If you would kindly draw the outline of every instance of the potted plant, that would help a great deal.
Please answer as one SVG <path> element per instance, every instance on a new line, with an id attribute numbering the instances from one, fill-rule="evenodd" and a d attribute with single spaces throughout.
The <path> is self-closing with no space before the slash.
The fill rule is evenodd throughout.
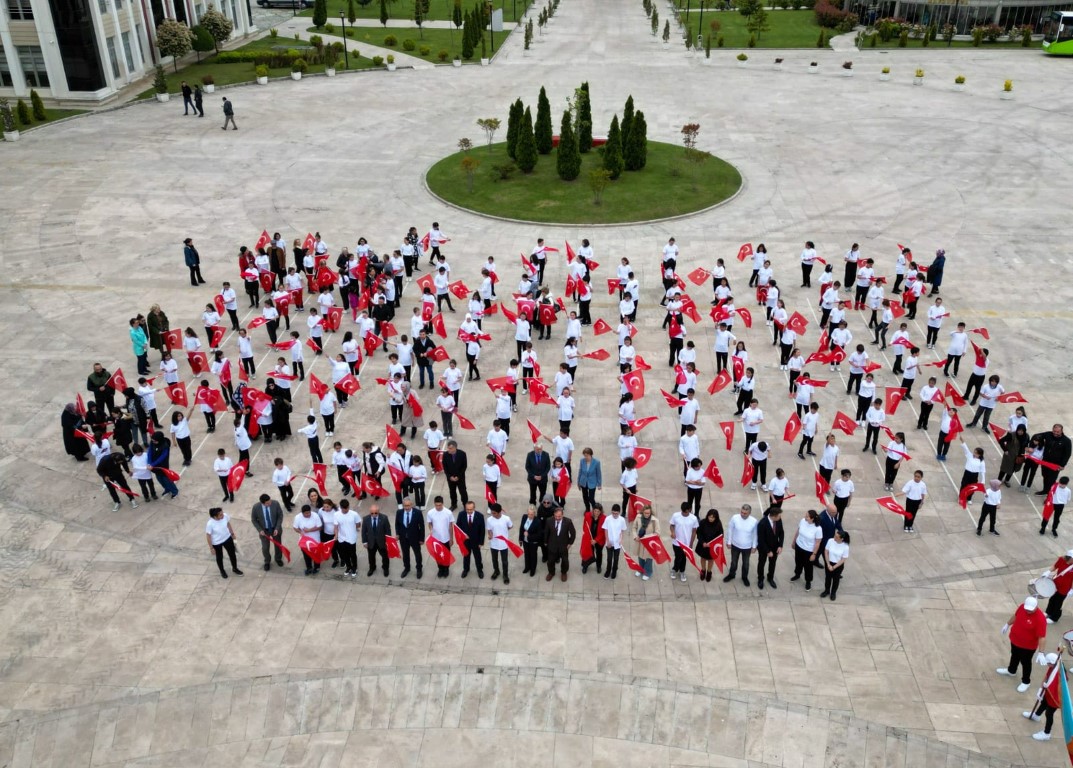
<path id="1" fill-rule="evenodd" d="M 916 69 L 913 84 L 917 86 L 922 86 L 924 77 L 924 70 L 921 68 Z"/>
<path id="2" fill-rule="evenodd" d="M 962 92 L 965 90 L 965 86 L 966 78 L 962 75 L 956 76 L 954 81 L 955 85 L 955 91 Z"/>
<path id="3" fill-rule="evenodd" d="M 264 64 L 256 66 L 255 71 L 257 84 L 262 85 L 268 85 L 268 80 L 269 68 Z"/>
<path id="4" fill-rule="evenodd" d="M 883 67 L 879 77 L 880 81 L 890 81 L 890 67 Z"/>
<path id="5" fill-rule="evenodd" d="M 303 74 L 308 68 L 307 62 L 303 58 L 299 57 L 292 62 L 291 69 L 291 78 L 296 81 L 300 80 Z"/>
<path id="6" fill-rule="evenodd" d="M 0 121 L 2 121 L 3 131 L 3 137 L 5 141 L 18 141 L 20 134 L 17 129 L 14 116 L 7 98 L 0 98 Z"/>
<path id="7" fill-rule="evenodd" d="M 395 59 L 393 55 L 389 54 L 386 58 L 387 66 L 388 71 L 395 71 L 396 69 Z"/>
<path id="8" fill-rule="evenodd" d="M 161 103 L 169 102 L 170 96 L 168 92 L 168 86 L 162 65 L 157 65 L 154 78 L 153 85 L 157 101 Z"/>
<path id="9" fill-rule="evenodd" d="M 460 56 L 456 54 L 453 59 L 452 63 L 454 67 L 458 68 L 462 66 L 462 62 Z"/>
<path id="10" fill-rule="evenodd" d="M 818 72 L 818 62 L 812 61 L 809 66 L 808 72 L 813 74 Z"/>
<path id="11" fill-rule="evenodd" d="M 336 64 L 338 60 L 338 53 L 332 45 L 325 47 L 323 54 L 323 60 L 325 64 L 325 74 L 329 77 L 334 77 L 336 74 Z"/>
<path id="12" fill-rule="evenodd" d="M 849 77 L 853 77 L 853 71 L 852 69 L 853 65 L 852 61 L 846 61 L 842 64 L 843 76 Z"/>
<path id="13" fill-rule="evenodd" d="M 738 68 L 745 68 L 747 65 L 748 56 L 743 52 L 737 55 Z"/>
<path id="14" fill-rule="evenodd" d="M 1000 97 L 1004 100 L 1009 100 L 1013 99 L 1013 81 L 1008 79 L 1004 81 L 1003 91 L 1000 93 Z"/>
<path id="15" fill-rule="evenodd" d="M 775 58 L 774 62 L 774 66 L 776 69 L 781 70 L 784 59 L 782 58 Z"/>
<path id="16" fill-rule="evenodd" d="M 204 87 L 204 93 L 209 94 L 214 93 L 215 88 L 213 75 L 207 74 L 201 77 L 201 81 Z"/>

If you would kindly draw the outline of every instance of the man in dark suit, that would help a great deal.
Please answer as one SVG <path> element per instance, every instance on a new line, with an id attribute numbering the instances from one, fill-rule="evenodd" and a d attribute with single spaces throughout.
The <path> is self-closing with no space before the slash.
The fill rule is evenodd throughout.
<path id="1" fill-rule="evenodd" d="M 544 452 L 541 443 L 536 443 L 526 457 L 525 462 L 525 469 L 530 491 L 529 504 L 536 504 L 538 499 L 542 499 L 547 492 L 548 480 L 551 469 L 551 460 L 549 454 Z"/>
<path id="2" fill-rule="evenodd" d="M 484 578 L 484 574 L 481 547 L 486 537 L 486 528 L 483 514 L 475 510 L 475 504 L 470 501 L 466 501 L 464 510 L 457 515 L 456 526 L 468 537 L 466 545 L 470 553 L 463 557 L 463 569 L 460 577 L 464 578 L 469 574 L 471 557 L 474 562 L 479 580 Z"/>
<path id="3" fill-rule="evenodd" d="M 784 528 L 781 519 L 781 507 L 772 507 L 767 510 L 764 517 L 759 523 L 757 529 L 758 569 L 757 573 L 758 587 L 763 590 L 765 578 L 765 566 L 767 571 L 767 582 L 773 589 L 777 589 L 774 576 L 777 559 L 783 548 L 784 540 Z"/>
<path id="4" fill-rule="evenodd" d="M 369 507 L 369 514 L 364 517 L 361 529 L 361 539 L 368 552 L 369 562 L 368 576 L 372 576 L 376 568 L 376 557 L 378 552 L 381 558 L 384 576 L 389 576 L 389 562 L 386 544 L 386 537 L 392 533 L 390 523 L 386 517 L 380 514 L 379 506 L 374 504 Z"/>
<path id="5" fill-rule="evenodd" d="M 399 541 L 403 562 L 402 579 L 410 574 L 411 550 L 414 556 L 416 568 L 416 579 L 422 579 L 422 556 L 421 547 L 425 539 L 425 527 L 424 520 L 421 510 L 414 508 L 412 500 L 408 497 L 403 500 L 403 506 L 396 511 L 395 530 Z"/>
<path id="6" fill-rule="evenodd" d="M 575 542 L 576 536 L 575 528 L 571 519 L 564 517 L 562 507 L 557 507 L 551 520 L 549 520 L 545 528 L 545 536 L 548 554 L 548 573 L 545 581 L 551 581 L 554 576 L 556 563 L 561 563 L 560 570 L 560 577 L 563 582 L 567 581 L 567 575 L 569 568 L 569 547 Z"/>
<path id="7" fill-rule="evenodd" d="M 271 542 L 267 539 L 271 538 L 281 542 L 283 513 L 279 503 L 271 498 L 268 494 L 262 494 L 259 498 L 259 503 L 253 506 L 251 513 L 252 523 L 259 535 L 264 562 L 264 570 L 269 572 L 271 565 Z M 275 560 L 277 565 L 282 567 L 284 563 L 282 551 L 277 543 L 275 547 Z"/>
<path id="8" fill-rule="evenodd" d="M 456 442 L 452 440 L 447 443 L 446 450 L 442 458 L 443 471 L 447 480 L 450 497 L 450 506 L 452 510 L 458 509 L 458 497 L 461 496 L 462 504 L 467 504 L 469 500 L 466 484 L 465 474 L 468 466 L 466 453 L 458 448 Z"/>

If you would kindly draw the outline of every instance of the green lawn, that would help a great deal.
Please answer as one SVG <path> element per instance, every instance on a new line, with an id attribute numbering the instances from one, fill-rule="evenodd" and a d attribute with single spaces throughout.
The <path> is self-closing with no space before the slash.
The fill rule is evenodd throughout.
<path id="1" fill-rule="evenodd" d="M 412 21 L 414 17 L 414 0 L 387 0 L 387 11 L 390 19 Z M 503 8 L 503 20 L 508 22 L 513 21 L 524 14 L 526 6 L 533 0 L 493 0 L 494 8 Z M 452 19 L 454 0 L 430 0 L 427 20 L 447 21 Z M 374 0 L 363 6 L 355 0 L 355 18 L 380 20 L 380 5 L 378 0 Z M 338 26 L 340 13 L 347 14 L 348 0 L 327 0 L 328 20 Z M 462 0 L 463 13 L 473 8 L 473 0 Z M 313 17 L 313 8 L 298 12 L 300 16 Z"/>
<path id="2" fill-rule="evenodd" d="M 606 188 L 601 205 L 596 205 L 588 183 L 589 171 L 600 167 L 601 159 L 597 148 L 584 155 L 581 175 L 574 182 L 563 182 L 556 174 L 556 151 L 540 157 L 534 172 L 526 176 L 517 171 L 509 180 L 500 181 L 492 167 L 508 162 L 504 143 L 476 147 L 469 153 L 481 163 L 475 177 L 473 191 L 469 192 L 465 174 L 461 168 L 462 153 L 452 154 L 437 163 L 428 171 L 426 181 L 434 193 L 454 204 L 489 214 L 543 223 L 586 224 L 618 223 L 662 218 L 697 211 L 730 197 L 741 185 L 741 176 L 734 167 L 713 156 L 700 166 L 694 188 L 691 168 L 686 167 L 683 147 L 649 140 L 647 165 L 642 171 L 625 173 Z"/>
<path id="3" fill-rule="evenodd" d="M 356 27 L 347 29 L 348 37 L 360 49 L 362 43 L 391 48 L 385 44 L 385 37 L 394 36 L 398 42 L 393 48 L 399 52 L 438 62 L 438 53 L 442 50 L 448 51 L 448 61 L 452 60 L 456 54 L 461 57 L 462 39 L 460 30 L 426 28 L 422 30 L 416 27 L 409 28 Z M 507 35 L 506 31 L 494 35 L 496 50 L 500 47 Z M 412 51 L 404 51 L 403 42 L 407 39 L 413 40 L 416 48 Z M 493 55 L 489 33 L 485 33 L 488 57 Z M 478 45 L 470 62 L 478 62 L 480 58 L 480 49 Z M 428 46 L 430 51 L 428 56 L 422 56 L 420 50 L 422 46 Z M 315 27 L 311 27 L 306 30 L 311 34 L 319 34 Z M 337 27 L 336 34 L 340 33 Z"/>
<path id="4" fill-rule="evenodd" d="M 814 13 L 810 10 L 770 10 L 768 14 L 769 30 L 761 33 L 757 43 L 758 48 L 815 48 L 821 28 L 816 22 Z M 746 48 L 751 33 L 745 27 L 747 19 L 736 11 L 704 11 L 702 20 L 699 10 L 694 9 L 688 14 L 682 12 L 681 17 L 688 20 L 687 26 L 695 39 L 700 27 L 703 35 L 712 34 L 711 48 L 716 49 L 718 36 L 723 35 L 725 48 Z M 683 42 L 674 31 L 672 22 L 672 43 L 684 46 Z M 663 21 L 668 16 L 661 7 L 660 25 L 662 34 Z M 833 34 L 834 30 L 826 30 L 827 40 Z M 718 23 L 718 30 L 712 30 L 712 23 Z"/>
<path id="5" fill-rule="evenodd" d="M 31 125 L 23 125 L 19 123 L 17 113 L 15 112 L 17 99 L 10 101 L 12 112 L 15 118 L 16 124 L 16 129 L 21 132 L 26 132 L 58 120 L 76 115 L 82 114 L 90 110 L 76 109 L 66 109 L 46 108 L 47 121 L 33 121 L 31 109 Z M 30 106 L 30 99 L 24 99 L 28 107 Z"/>

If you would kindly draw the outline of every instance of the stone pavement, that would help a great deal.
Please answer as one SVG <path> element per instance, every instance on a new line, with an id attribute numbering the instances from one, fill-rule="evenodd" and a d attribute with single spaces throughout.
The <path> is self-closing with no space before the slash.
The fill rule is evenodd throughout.
<path id="1" fill-rule="evenodd" d="M 681 273 L 726 258 L 735 287 L 748 275 L 732 258 L 742 241 L 766 242 L 791 308 L 816 318 L 815 293 L 796 288 L 796 255 L 807 238 L 832 262 L 855 240 L 890 273 L 898 241 L 925 255 L 945 247 L 948 263 L 943 293 L 955 319 L 990 328 L 993 369 L 1025 397 L 1033 431 L 1070 418 L 1070 359 L 1062 353 L 1070 325 L 1067 241 L 1070 106 L 1056 96 L 1055 62 L 1033 51 L 915 51 L 855 55 L 855 78 L 839 75 L 842 54 L 793 50 L 779 73 L 757 52 L 744 70 L 724 51 L 710 65 L 652 43 L 639 2 L 612 16 L 591 0 L 564 0 L 545 37 L 526 57 L 515 35 L 492 67 L 368 73 L 231 90 L 240 131 L 220 134 L 213 120 L 179 121 L 175 105 L 141 104 L 35 131 L 3 149 L 0 314 L 6 355 L 0 436 L 0 765 L 425 764 L 504 745 L 514 763 L 776 765 L 1062 765 L 1060 740 L 1038 744 L 1020 713 L 1032 699 L 993 671 L 1007 656 L 999 629 L 1032 576 L 1073 543 L 1069 533 L 1039 538 L 1039 501 L 1007 489 L 997 537 L 976 538 L 973 519 L 955 504 L 960 458 L 939 465 L 907 402 L 893 419 L 932 489 L 913 537 L 870 500 L 882 494 L 880 468 L 856 438 L 838 437 L 858 489 L 845 526 L 854 534 L 851 560 L 836 604 L 789 583 L 791 556 L 781 558 L 777 592 L 717 582 L 583 578 L 576 563 L 567 584 L 515 576 L 511 583 L 432 579 L 301 577 L 298 564 L 262 573 L 246 509 L 267 485 L 267 467 L 276 454 L 304 473 L 309 453 L 297 442 L 255 447 L 254 470 L 232 510 L 246 577 L 220 581 L 203 542 L 204 511 L 220 498 L 209 459 L 230 441 L 225 429 L 208 436 L 194 415 L 195 461 L 177 499 L 114 512 L 93 471 L 61 454 L 57 414 L 83 385 L 93 360 L 133 373 L 126 319 L 158 301 L 176 326 L 198 327 L 200 310 L 221 280 L 234 279 L 234 249 L 267 228 L 291 238 L 319 229 L 333 249 L 364 235 L 382 252 L 410 227 L 442 222 L 455 270 L 472 286 L 487 255 L 495 255 L 509 286 L 536 237 L 594 241 L 600 281 L 625 254 L 644 285 L 638 347 L 654 366 L 639 414 L 662 416 L 640 436 L 656 453 L 639 486 L 665 524 L 681 496 L 675 456 L 677 428 L 655 390 L 671 381 L 657 307 L 659 249 L 672 234 L 682 247 Z M 632 92 L 655 140 L 678 141 L 681 123 L 700 122 L 702 144 L 740 167 L 746 186 L 729 205 L 680 221 L 602 228 L 507 225 L 443 207 L 423 190 L 423 172 L 465 136 L 481 143 L 476 118 L 498 115 L 519 95 L 530 104 L 543 84 L 556 108 L 581 80 L 589 80 L 601 126 Z M 749 345 L 775 466 L 785 466 L 798 499 L 787 503 L 788 537 L 809 502 L 813 464 L 799 461 L 779 439 L 790 405 L 763 325 L 736 331 Z M 604 460 L 606 505 L 618 499 L 614 470 L 617 388 L 610 365 L 584 361 L 573 438 Z M 702 398 L 703 454 L 718 459 L 728 486 L 709 498 L 725 517 L 744 502 L 763 507 L 761 495 L 736 485 L 741 455 L 725 450 L 715 425 L 733 412 L 730 393 Z M 349 445 L 381 438 L 386 414 L 378 357 L 336 434 Z M 461 408 L 479 428 L 457 437 L 477 461 L 492 405 L 484 386 L 466 387 Z M 506 322 L 494 317 L 481 365 L 486 376 L 500 375 L 513 348 Z M 516 521 L 526 503 L 518 438 L 506 455 L 516 474 L 502 493 Z M 200 246 L 208 287 L 190 288 L 181 261 L 181 240 L 189 235 Z M 849 407 L 836 372 L 813 370 L 833 384 L 819 395 L 825 429 L 835 410 Z M 705 385 L 714 371 L 709 327 L 691 325 Z M 522 417 L 553 430 L 553 413 L 523 404 Z M 593 316 L 614 319 L 610 298 L 597 292 Z M 994 473 L 999 454 L 982 432 L 974 432 Z M 557 338 L 538 347 L 545 364 L 558 362 Z M 997 99 L 1005 78 L 1015 80 L 1015 102 Z M 555 291 L 566 278 L 558 262 L 547 273 Z M 924 88 L 909 87 L 917 66 L 928 71 Z M 951 90 L 958 73 L 968 77 L 968 93 Z M 890 84 L 875 77 L 885 63 L 895 71 Z M 613 344 L 588 337 L 583 352 Z M 403 319 L 417 295 L 406 287 Z M 258 336 L 259 369 L 268 358 Z"/>

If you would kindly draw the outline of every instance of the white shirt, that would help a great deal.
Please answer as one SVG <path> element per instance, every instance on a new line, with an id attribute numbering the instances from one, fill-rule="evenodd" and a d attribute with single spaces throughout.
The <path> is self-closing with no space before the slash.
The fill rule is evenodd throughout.
<path id="1" fill-rule="evenodd" d="M 140 454 L 134 454 L 130 460 L 133 478 L 137 480 L 151 480 L 153 476 L 148 467 L 148 454 L 144 452 Z"/>
<path id="2" fill-rule="evenodd" d="M 697 416 L 700 408 L 700 402 L 695 398 L 691 399 L 687 399 L 681 407 L 680 422 L 682 426 L 695 425 Z"/>
<path id="3" fill-rule="evenodd" d="M 635 436 L 631 435 L 620 435 L 617 442 L 619 448 L 620 460 L 633 457 L 635 448 L 637 447 L 637 441 Z"/>
<path id="4" fill-rule="evenodd" d="M 252 443 L 244 426 L 240 425 L 234 428 L 234 442 L 239 451 L 247 451 L 251 448 Z"/>
<path id="5" fill-rule="evenodd" d="M 232 288 L 228 288 L 220 292 L 220 294 L 224 301 L 225 310 L 237 310 L 237 292 Z"/>
<path id="6" fill-rule="evenodd" d="M 808 437 L 815 437 L 818 428 L 819 418 L 818 412 L 808 411 L 802 418 L 802 433 Z"/>
<path id="7" fill-rule="evenodd" d="M 823 451 L 819 464 L 822 468 L 833 470 L 836 468 L 837 460 L 840 450 L 837 445 L 828 445 L 824 444 Z"/>
<path id="8" fill-rule="evenodd" d="M 323 536 L 322 540 L 326 540 L 326 537 L 334 536 L 336 528 L 335 519 L 335 515 L 339 510 L 336 508 L 325 510 L 323 506 L 316 511 L 321 519 Z"/>
<path id="9" fill-rule="evenodd" d="M 968 334 L 964 332 L 955 330 L 950 333 L 950 342 L 947 351 L 948 355 L 960 356 L 964 354 L 968 347 Z"/>
<path id="10" fill-rule="evenodd" d="M 490 537 L 489 548 L 495 550 L 503 550 L 507 549 L 507 542 L 496 538 L 498 535 L 509 539 L 509 531 L 514 525 L 508 515 L 502 514 L 497 519 L 493 514 L 488 514 L 485 519 L 485 525 Z"/>
<path id="11" fill-rule="evenodd" d="M 687 434 L 680 437 L 678 448 L 679 454 L 687 463 L 700 456 L 699 438 L 695 434 L 691 436 Z"/>
<path id="12" fill-rule="evenodd" d="M 825 547 L 825 555 L 827 562 L 832 565 L 836 565 L 845 559 L 849 557 L 849 545 L 843 542 L 837 542 L 832 538 L 827 543 Z"/>
<path id="13" fill-rule="evenodd" d="M 292 527 L 296 529 L 303 535 L 318 531 L 323 528 L 323 523 L 319 514 L 310 514 L 308 518 L 304 514 L 300 513 L 295 516 Z"/>
<path id="14" fill-rule="evenodd" d="M 560 421 L 569 421 L 573 418 L 575 407 L 575 402 L 572 396 L 561 396 L 557 398 L 558 412 L 558 417 Z"/>
<path id="15" fill-rule="evenodd" d="M 444 434 L 439 428 L 435 429 L 427 428 L 423 434 L 423 438 L 426 442 L 427 448 L 431 451 L 438 450 L 444 439 Z"/>
<path id="16" fill-rule="evenodd" d="M 501 429 L 492 429 L 487 433 L 486 444 L 497 453 L 502 454 L 506 452 L 508 434 Z"/>
<path id="17" fill-rule="evenodd" d="M 811 552 L 817 542 L 821 541 L 823 537 L 822 527 L 817 524 L 809 522 L 806 518 L 802 518 L 799 522 L 795 543 L 798 548 Z"/>
<path id="18" fill-rule="evenodd" d="M 160 364 L 160 371 L 164 374 L 165 382 L 169 384 L 175 383 L 179 381 L 178 372 L 178 363 L 173 359 L 162 360 Z"/>
<path id="19" fill-rule="evenodd" d="M 442 543 L 450 541 L 452 537 L 452 530 L 454 517 L 450 509 L 444 507 L 438 510 L 435 507 L 427 511 L 427 518 L 428 522 L 431 527 L 433 537 Z"/>
<path id="20" fill-rule="evenodd" d="M 750 406 L 743 411 L 742 417 L 743 429 L 745 433 L 752 434 L 758 434 L 763 417 L 763 413 L 761 409 Z"/>
<path id="21" fill-rule="evenodd" d="M 498 483 L 501 477 L 501 471 L 498 466 L 499 465 L 485 463 L 482 467 L 482 472 L 484 480 L 488 483 Z"/>
<path id="22" fill-rule="evenodd" d="M 996 398 L 1005 392 L 1004 388 L 1000 385 L 993 386 L 989 384 L 984 384 L 979 391 L 979 405 L 984 408 L 994 408 L 997 403 Z"/>
<path id="23" fill-rule="evenodd" d="M 685 515 L 680 511 L 673 514 L 670 520 L 670 525 L 672 529 L 673 541 L 681 545 L 691 547 L 692 540 L 694 531 L 699 527 L 699 522 L 694 514 Z"/>
<path id="24" fill-rule="evenodd" d="M 923 482 L 919 482 L 911 480 L 903 486 L 902 491 L 906 496 L 908 500 L 921 501 L 927 493 L 927 485 Z"/>
<path id="25" fill-rule="evenodd" d="M 729 539 L 730 545 L 738 549 L 749 550 L 756 548 L 758 519 L 751 516 L 743 518 L 740 513 L 735 513 L 728 522 Z"/>
<path id="26" fill-rule="evenodd" d="M 868 409 L 865 418 L 868 424 L 873 427 L 879 427 L 885 422 L 886 418 L 885 411 L 881 408 L 877 408 L 873 406 Z"/>
<path id="27" fill-rule="evenodd" d="M 616 516 L 612 515 L 605 517 L 602 527 L 606 534 L 606 546 L 610 549 L 621 549 L 622 539 L 622 534 L 627 530 L 628 526 L 626 519 L 621 516 Z"/>
<path id="28" fill-rule="evenodd" d="M 563 460 L 564 464 L 570 462 L 575 447 L 571 437 L 564 437 L 557 435 L 551 439 L 555 450 L 555 456 Z"/>
<path id="29" fill-rule="evenodd" d="M 775 477 L 770 480 L 768 484 L 769 493 L 773 496 L 779 498 L 784 497 L 787 493 L 789 485 L 789 480 L 785 477 Z"/>
<path id="30" fill-rule="evenodd" d="M 360 526 L 360 519 L 357 513 L 351 510 L 345 513 L 341 510 L 334 511 L 334 522 L 336 529 L 336 537 L 338 541 L 352 544 L 356 544 L 358 540 L 358 530 Z"/>
<path id="31" fill-rule="evenodd" d="M 839 478 L 832 483 L 831 487 L 835 497 L 845 499 L 851 497 L 855 491 L 854 483 L 850 480 L 843 480 Z"/>
<path id="32" fill-rule="evenodd" d="M 189 438 L 190 436 L 189 422 L 184 418 L 177 423 L 169 426 L 169 431 L 177 439 Z"/>
<path id="33" fill-rule="evenodd" d="M 205 530 L 206 534 L 210 536 L 211 543 L 216 546 L 222 545 L 226 541 L 232 537 L 229 528 L 230 517 L 225 513 L 219 519 L 209 518 Z"/>
<path id="34" fill-rule="evenodd" d="M 456 366 L 457 367 L 448 367 L 443 372 L 443 379 L 449 390 L 453 391 L 457 391 L 461 388 L 462 370 Z"/>
<path id="35" fill-rule="evenodd" d="M 638 471 L 635 469 L 624 469 L 620 476 L 620 485 L 627 489 L 636 487 L 638 476 Z"/>
<path id="36" fill-rule="evenodd" d="M 293 477 L 293 474 L 289 467 L 285 465 L 281 468 L 274 469 L 272 475 L 272 482 L 277 485 L 278 488 L 289 484 Z"/>

